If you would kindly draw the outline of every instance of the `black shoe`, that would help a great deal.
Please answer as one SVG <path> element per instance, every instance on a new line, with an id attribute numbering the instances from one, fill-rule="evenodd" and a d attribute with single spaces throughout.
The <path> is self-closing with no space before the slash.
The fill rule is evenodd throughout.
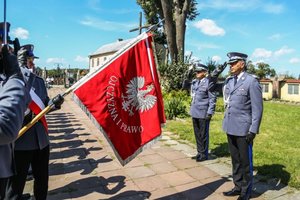
<path id="1" fill-rule="evenodd" d="M 240 195 L 237 200 L 249 200 L 251 198 L 249 196 L 245 195 Z"/>
<path id="2" fill-rule="evenodd" d="M 236 196 L 241 194 L 241 191 L 234 188 L 235 189 L 229 190 L 231 191 L 223 192 L 224 197 L 225 196 Z"/>
<path id="3" fill-rule="evenodd" d="M 199 155 L 194 155 L 196 156 L 191 157 L 191 159 L 198 159 L 199 157 Z"/>
<path id="4" fill-rule="evenodd" d="M 32 199 L 30 194 L 28 193 L 26 193 L 22 195 L 21 200 L 31 200 Z"/>
<path id="5" fill-rule="evenodd" d="M 33 175 L 32 174 L 28 174 L 26 178 L 26 182 L 27 181 L 33 180 Z"/>
<path id="6" fill-rule="evenodd" d="M 207 160 L 205 157 L 198 157 L 196 160 L 196 162 L 201 162 Z"/>

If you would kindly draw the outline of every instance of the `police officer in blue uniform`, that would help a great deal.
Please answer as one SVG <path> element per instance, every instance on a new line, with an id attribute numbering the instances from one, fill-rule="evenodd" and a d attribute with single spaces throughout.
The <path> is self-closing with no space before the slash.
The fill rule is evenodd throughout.
<path id="1" fill-rule="evenodd" d="M 7 30 L 7 34 L 4 34 L 4 23 L 0 23 L 0 128 L 0 196 L 0 200 L 6 199 L 6 190 L 8 186 L 8 181 L 10 176 L 14 175 L 15 171 L 13 148 L 13 142 L 17 137 L 19 131 L 22 125 L 24 114 L 30 100 L 30 97 L 25 87 L 25 83 L 18 64 L 17 59 L 13 54 L 9 53 L 7 45 L 2 46 L 4 39 L 4 35 L 8 36 L 8 32 L 10 24 L 6 23 Z"/>
<path id="2" fill-rule="evenodd" d="M 263 101 L 261 88 L 259 82 L 255 76 L 247 73 L 246 70 L 246 61 L 248 56 L 246 54 L 235 52 L 231 52 L 226 55 L 229 57 L 230 71 L 232 75 L 225 80 L 223 91 L 224 102 L 226 107 L 223 122 L 223 130 L 227 133 L 228 143 L 232 161 L 232 168 L 234 188 L 232 190 L 222 193 L 226 196 L 235 196 L 239 195 L 238 200 L 245 200 L 250 199 L 252 190 L 253 178 L 252 148 L 254 137 L 258 134 L 263 112 Z"/>
<path id="3" fill-rule="evenodd" d="M 208 159 L 209 131 L 209 126 L 210 120 L 215 111 L 216 101 L 217 98 L 215 92 L 213 91 L 215 83 L 211 81 L 207 75 L 208 71 L 208 67 L 200 63 L 196 63 L 195 65 L 196 79 L 193 80 L 191 84 L 191 89 L 192 101 L 190 109 L 190 113 L 192 117 L 194 131 L 197 147 L 197 152 L 196 156 L 192 157 L 194 159 L 198 162 L 200 162 Z"/>
<path id="4" fill-rule="evenodd" d="M 46 200 L 47 196 L 48 188 L 49 171 L 48 167 L 49 163 L 49 140 L 47 126 L 45 125 L 45 121 L 40 120 L 29 129 L 19 138 L 15 142 L 15 158 L 17 174 L 11 178 L 9 191 L 8 193 L 9 199 L 22 199 L 22 195 L 26 181 L 29 167 L 31 164 L 34 181 L 34 196 L 36 200 Z M 34 58 L 38 58 L 33 53 L 34 46 L 30 44 L 21 47 L 18 54 L 19 65 L 22 67 L 26 67 L 35 74 Z M 30 92 L 36 99 L 46 107 L 50 101 L 47 92 L 44 80 L 36 75 Z M 28 108 L 24 120 L 24 125 L 28 124 L 33 119 L 36 114 L 34 111 Z M 62 96 L 58 95 L 52 100 L 56 108 L 60 108 L 60 107 L 64 100 Z"/>

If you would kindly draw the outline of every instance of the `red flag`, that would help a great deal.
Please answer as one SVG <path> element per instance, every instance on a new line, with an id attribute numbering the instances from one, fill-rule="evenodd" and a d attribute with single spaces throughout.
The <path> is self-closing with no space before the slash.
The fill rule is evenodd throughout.
<path id="1" fill-rule="evenodd" d="M 115 151 L 115 153 L 121 164 L 124 165 L 134 158 L 145 146 L 155 141 L 161 134 L 161 124 L 165 123 L 165 118 L 161 91 L 154 59 L 151 42 L 152 38 L 150 34 L 144 33 L 135 39 L 135 41 L 127 45 L 129 47 L 116 53 L 115 58 L 96 72 L 87 80 L 82 83 L 78 88 L 74 90 L 74 100 L 79 103 L 83 109 L 96 125 L 104 134 Z"/>

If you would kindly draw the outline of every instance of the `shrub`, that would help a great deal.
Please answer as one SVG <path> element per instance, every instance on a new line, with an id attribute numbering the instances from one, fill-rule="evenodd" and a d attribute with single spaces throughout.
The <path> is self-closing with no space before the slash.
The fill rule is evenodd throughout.
<path id="1" fill-rule="evenodd" d="M 164 103 L 166 118 L 169 119 L 173 119 L 177 117 L 182 118 L 187 117 L 188 115 L 188 107 L 190 100 L 190 98 L 188 94 L 184 91 L 174 91 L 174 90 L 170 92 L 165 92 L 163 93 L 164 99 Z"/>
<path id="2" fill-rule="evenodd" d="M 160 76 L 160 82 L 164 90 L 171 92 L 173 90 L 178 90 L 182 88 L 182 86 L 183 80 L 187 78 L 186 75 L 187 71 L 191 64 L 190 61 L 190 57 L 186 57 L 184 61 L 181 60 L 176 63 L 176 62 L 171 63 L 167 63 L 158 65 L 158 69 Z"/>

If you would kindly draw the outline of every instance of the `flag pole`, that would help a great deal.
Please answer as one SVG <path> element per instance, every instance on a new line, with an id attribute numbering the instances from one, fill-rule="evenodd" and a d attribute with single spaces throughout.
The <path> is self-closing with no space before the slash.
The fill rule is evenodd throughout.
<path id="1" fill-rule="evenodd" d="M 6 46 L 7 42 L 7 31 L 6 16 L 6 0 L 4 0 L 4 43 Z"/>
<path id="2" fill-rule="evenodd" d="M 158 24 L 163 23 L 164 19 L 162 20 L 156 24 L 151 26 L 142 34 L 138 36 L 127 44 L 122 48 L 115 53 L 114 56 L 100 67 L 95 70 L 90 72 L 81 79 L 79 80 L 69 88 L 63 93 L 60 95 L 64 97 L 70 93 L 85 82 L 96 74 L 110 64 L 115 60 L 124 52 L 128 49 L 133 46 L 138 42 L 145 36 L 144 34 L 149 32 L 152 31 L 158 27 Z M 21 137 L 24 133 L 36 123 L 46 114 L 54 107 L 54 105 L 52 101 L 51 104 L 46 107 L 37 115 L 33 118 L 31 122 L 30 122 L 23 127 L 20 130 L 17 138 Z"/>

